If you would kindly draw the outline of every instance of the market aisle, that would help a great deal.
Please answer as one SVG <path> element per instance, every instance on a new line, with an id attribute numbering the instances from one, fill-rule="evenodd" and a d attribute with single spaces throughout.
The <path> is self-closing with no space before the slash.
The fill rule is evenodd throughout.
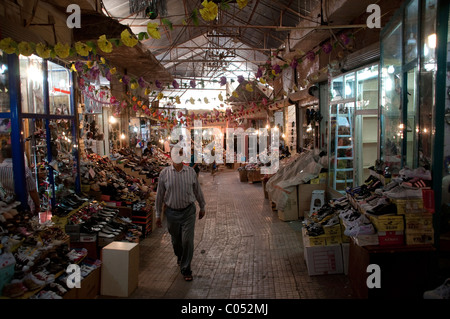
<path id="1" fill-rule="evenodd" d="M 141 252 L 139 284 L 137 289 L 130 298 L 227 299 L 247 299 L 254 298 L 279 299 L 306 298 L 310 299 L 351 298 L 347 278 L 343 275 L 309 276 L 303 256 L 303 247 L 299 230 L 300 222 L 289 223 L 279 220 L 276 213 L 272 211 L 268 200 L 264 197 L 261 183 L 249 184 L 240 182 L 236 171 L 226 170 L 213 177 L 208 173 L 200 173 L 200 179 L 207 202 L 205 219 L 197 220 L 195 238 L 195 249 L 192 267 L 194 278 L 193 282 L 185 282 L 180 274 L 172 249 L 169 235 L 166 228 L 157 229 L 147 238 L 140 243 Z"/>

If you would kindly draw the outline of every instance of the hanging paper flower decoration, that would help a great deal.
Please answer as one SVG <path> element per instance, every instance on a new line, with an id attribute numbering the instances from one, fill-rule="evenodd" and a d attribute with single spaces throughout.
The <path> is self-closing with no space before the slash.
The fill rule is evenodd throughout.
<path id="1" fill-rule="evenodd" d="M 32 55 L 33 51 L 33 47 L 27 42 L 22 41 L 22 42 L 19 43 L 18 46 L 19 53 L 24 56 L 28 56 Z"/>
<path id="2" fill-rule="evenodd" d="M 259 83 L 266 84 L 267 83 L 264 78 L 261 77 L 259 81 L 261 82 Z"/>
<path id="3" fill-rule="evenodd" d="M 204 101 L 207 105 L 209 102 L 208 98 L 205 97 L 204 100 Z"/>
<path id="4" fill-rule="evenodd" d="M 161 83 L 158 79 L 157 81 L 156 79 L 155 84 L 158 89 L 161 89 L 162 87 Z"/>
<path id="5" fill-rule="evenodd" d="M 223 75 L 220 79 L 220 84 L 221 86 L 226 85 L 227 81 L 226 77 L 224 76 Z"/>
<path id="6" fill-rule="evenodd" d="M 263 73 L 262 74 L 263 70 L 260 68 L 258 68 L 257 73 L 256 72 L 255 76 L 257 79 L 261 77 L 262 77 Z"/>
<path id="7" fill-rule="evenodd" d="M 110 69 L 110 73 L 113 75 L 117 72 L 116 67 L 114 67 Z"/>
<path id="8" fill-rule="evenodd" d="M 275 75 L 279 75 L 277 74 L 281 73 L 281 69 L 280 65 L 276 64 L 272 67 L 272 74 Z"/>
<path id="9" fill-rule="evenodd" d="M 75 49 L 78 55 L 85 57 L 89 56 L 89 52 L 93 49 L 86 44 L 82 42 L 79 41 L 75 43 Z"/>
<path id="10" fill-rule="evenodd" d="M 46 59 L 50 58 L 51 51 L 52 50 L 45 45 L 47 44 L 42 43 L 38 43 L 36 46 L 36 52 L 38 56 L 44 59 Z"/>
<path id="11" fill-rule="evenodd" d="M 147 25 L 147 32 L 152 38 L 156 39 L 160 39 L 161 37 L 161 35 L 158 29 L 158 24 L 149 22 Z"/>
<path id="12" fill-rule="evenodd" d="M 314 52 L 313 51 L 309 51 L 306 55 L 306 57 L 308 60 L 312 62 L 313 61 L 314 61 L 316 56 Z"/>
<path id="13" fill-rule="evenodd" d="M 190 80 L 190 84 L 191 88 L 195 88 L 196 87 L 196 83 L 195 80 L 191 79 L 193 80 Z"/>
<path id="14" fill-rule="evenodd" d="M 290 64 L 290 66 L 292 69 L 296 69 L 298 65 L 298 61 L 295 59 L 293 59 Z"/>
<path id="15" fill-rule="evenodd" d="M 131 89 L 134 90 L 138 88 L 139 86 L 140 85 L 136 82 L 132 82 L 131 85 Z"/>
<path id="16" fill-rule="evenodd" d="M 162 92 L 160 92 L 157 97 L 158 100 L 161 100 L 164 96 Z"/>
<path id="17" fill-rule="evenodd" d="M 222 93 L 219 93 L 218 97 L 220 101 L 223 101 L 223 98 Z"/>
<path id="18" fill-rule="evenodd" d="M 73 65 L 76 71 L 78 72 L 82 72 L 83 70 L 83 63 L 80 61 L 76 61 Z"/>
<path id="19" fill-rule="evenodd" d="M 54 48 L 54 50 L 57 56 L 63 59 L 68 57 L 70 53 L 70 45 L 68 44 L 57 43 Z"/>
<path id="20" fill-rule="evenodd" d="M 133 47 L 138 44 L 138 39 L 135 38 L 128 30 L 129 29 L 124 29 L 121 34 L 121 39 L 122 43 L 129 47 Z"/>
<path id="21" fill-rule="evenodd" d="M 340 40 L 345 44 L 343 45 L 347 45 L 348 44 L 350 40 L 346 34 L 343 33 L 339 35 Z"/>
<path id="22" fill-rule="evenodd" d="M 212 1 L 208 1 L 206 0 L 202 2 L 202 4 L 204 8 L 199 9 L 199 11 L 202 17 L 205 21 L 214 21 L 218 13 L 218 6 Z"/>
<path id="23" fill-rule="evenodd" d="M 235 91 L 233 91 L 232 96 L 236 98 L 240 97 L 239 96 L 237 92 Z"/>
<path id="24" fill-rule="evenodd" d="M 332 51 L 332 47 L 330 43 L 327 43 L 323 45 L 322 48 L 323 52 L 327 54 L 328 54 Z"/>
<path id="25" fill-rule="evenodd" d="M 193 97 L 190 98 L 190 103 L 193 104 L 195 104 L 195 101 Z"/>
<path id="26" fill-rule="evenodd" d="M 175 80 L 173 80 L 172 84 L 175 89 L 179 89 L 179 85 L 177 81 Z"/>
<path id="27" fill-rule="evenodd" d="M 106 39 L 106 35 L 101 35 L 97 41 L 97 44 L 98 46 L 103 52 L 108 53 L 112 52 L 113 47 L 111 42 Z"/>
<path id="28" fill-rule="evenodd" d="M 240 10 L 241 8 L 241 10 L 245 7 L 247 6 L 248 2 L 248 0 L 237 0 L 237 3 Z"/>
<path id="29" fill-rule="evenodd" d="M 146 86 L 145 79 L 144 81 L 143 77 L 139 77 L 138 81 L 137 79 L 139 85 L 141 88 L 145 88 Z"/>
<path id="30" fill-rule="evenodd" d="M 130 81 L 130 77 L 127 75 L 123 75 L 122 79 L 121 77 L 121 82 L 125 84 L 126 85 L 128 85 Z"/>
<path id="31" fill-rule="evenodd" d="M 241 75 L 239 75 L 237 79 L 237 81 L 241 84 L 245 81 L 244 77 Z"/>
<path id="32" fill-rule="evenodd" d="M 181 97 L 177 96 L 175 98 L 177 104 L 181 104 L 180 98 Z"/>
<path id="33" fill-rule="evenodd" d="M 150 95 L 151 90 L 148 88 L 146 88 L 144 94 L 146 95 Z"/>
<path id="34" fill-rule="evenodd" d="M 249 92 L 253 92 L 253 86 L 249 83 L 247 84 L 246 85 L 246 90 Z"/>
<path id="35" fill-rule="evenodd" d="M 12 54 L 16 52 L 17 47 L 17 43 L 15 41 L 10 38 L 5 38 L 0 41 L 0 49 L 8 54 Z"/>

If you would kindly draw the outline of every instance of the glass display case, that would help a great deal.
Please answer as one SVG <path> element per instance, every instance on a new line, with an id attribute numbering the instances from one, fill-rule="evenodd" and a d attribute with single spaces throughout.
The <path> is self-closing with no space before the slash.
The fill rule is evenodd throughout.
<path id="1" fill-rule="evenodd" d="M 338 76 L 331 79 L 330 90 L 328 152 L 330 158 L 329 167 L 329 185 L 338 191 L 344 192 L 346 187 L 350 186 L 361 185 L 370 173 L 368 168 L 374 165 L 374 160 L 377 156 L 378 134 L 378 64 L 373 64 Z"/>
<path id="2" fill-rule="evenodd" d="M 412 0 L 405 3 L 392 20 L 381 32 L 381 44 L 380 115 L 381 140 L 380 145 L 380 158 L 395 176 L 402 167 L 414 168 L 418 167 L 431 168 L 432 158 L 432 148 L 434 129 L 433 121 L 434 109 L 434 90 L 436 83 L 436 62 L 434 49 L 436 48 L 436 16 L 437 0 Z"/>

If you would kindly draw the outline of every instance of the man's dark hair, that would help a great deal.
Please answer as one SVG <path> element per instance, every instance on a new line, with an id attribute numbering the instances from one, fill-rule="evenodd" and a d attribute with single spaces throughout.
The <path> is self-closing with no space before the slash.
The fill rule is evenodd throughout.
<path id="1" fill-rule="evenodd" d="M 4 159 L 7 158 L 12 158 L 12 149 L 10 144 L 6 144 L 5 146 L 4 144 L 1 150 L 1 154 Z"/>

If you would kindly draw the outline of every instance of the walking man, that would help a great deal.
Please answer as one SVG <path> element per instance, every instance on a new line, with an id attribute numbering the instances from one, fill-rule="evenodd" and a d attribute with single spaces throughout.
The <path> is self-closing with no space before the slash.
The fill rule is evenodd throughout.
<path id="1" fill-rule="evenodd" d="M 167 226 L 170 234 L 175 255 L 177 256 L 177 261 L 180 267 L 181 273 L 186 281 L 192 281 L 191 263 L 194 249 L 194 232 L 196 217 L 196 208 L 195 201 L 198 201 L 200 209 L 199 214 L 199 219 L 203 218 L 205 214 L 205 200 L 196 173 L 193 168 L 183 164 L 183 162 L 177 163 L 173 162 L 172 166 L 168 166 L 161 171 L 158 182 L 156 201 L 156 225 L 162 228 L 161 217 L 164 204 L 165 206 L 164 212 L 167 219 Z"/>

